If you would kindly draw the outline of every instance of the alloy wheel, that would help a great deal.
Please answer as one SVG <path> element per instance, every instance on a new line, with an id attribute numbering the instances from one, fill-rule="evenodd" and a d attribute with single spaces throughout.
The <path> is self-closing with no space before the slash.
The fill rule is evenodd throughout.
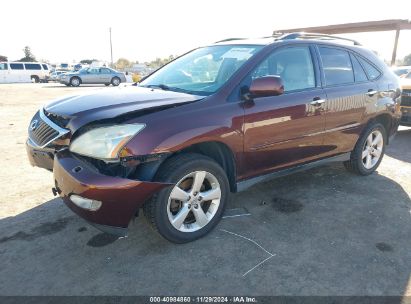
<path id="1" fill-rule="evenodd" d="M 365 168 L 369 170 L 370 169 L 371 169 L 377 164 L 381 157 L 383 150 L 384 143 L 384 139 L 382 133 L 378 130 L 374 130 L 374 131 L 370 133 L 365 142 L 363 147 L 362 158 L 362 162 Z"/>
<path id="2" fill-rule="evenodd" d="M 220 185 L 216 177 L 211 173 L 204 171 L 195 171 L 184 176 L 174 187 L 169 196 L 167 207 L 168 218 L 173 227 L 179 231 L 184 232 L 194 232 L 206 226 L 214 217 L 219 207 L 222 195 Z"/>

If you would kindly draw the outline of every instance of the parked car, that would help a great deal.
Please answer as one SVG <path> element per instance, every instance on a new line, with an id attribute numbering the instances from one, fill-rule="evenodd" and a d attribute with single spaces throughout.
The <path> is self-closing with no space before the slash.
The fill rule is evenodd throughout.
<path id="1" fill-rule="evenodd" d="M 191 241 L 203 236 L 212 230 L 221 218 L 231 192 L 242 191 L 257 183 L 305 169 L 337 161 L 343 162 L 348 170 L 360 175 L 369 175 L 377 169 L 383 157 L 386 146 L 397 130 L 400 118 L 400 101 L 401 91 L 398 77 L 371 51 L 356 44 L 352 45 L 343 44 L 336 38 L 320 35 L 289 34 L 281 36 L 256 40 L 229 40 L 196 49 L 180 57 L 143 79 L 138 85 L 94 92 L 54 101 L 36 113 L 29 125 L 27 146 L 28 156 L 32 165 L 52 170 L 54 175 L 54 193 L 59 195 L 70 209 L 103 231 L 124 236 L 130 221 L 142 208 L 147 219 L 161 235 L 172 242 L 181 243 Z"/>
<path id="2" fill-rule="evenodd" d="M 47 82 L 50 76 L 50 72 L 48 64 L 39 62 L 0 62 L 0 83 L 28 82 Z"/>
<path id="3" fill-rule="evenodd" d="M 411 70 L 411 66 L 397 66 L 399 67 L 394 67 L 392 68 L 394 73 L 398 76 L 402 78 L 403 77 L 405 77 Z"/>
<path id="4" fill-rule="evenodd" d="M 400 124 L 406 126 L 411 126 L 411 70 L 409 73 L 404 76 L 401 80 L 402 93 L 401 102 L 401 107 L 402 115 Z"/>
<path id="5" fill-rule="evenodd" d="M 111 83 L 114 86 L 118 86 L 122 82 L 126 82 L 126 78 L 124 73 L 116 71 L 113 69 L 105 67 L 91 67 L 89 68 L 85 68 L 78 71 L 66 73 L 61 76 L 59 81 L 63 84 L 76 87 L 82 84 L 104 84 L 108 87 Z"/>
<path id="6" fill-rule="evenodd" d="M 50 76 L 50 81 L 54 81 L 59 82 L 60 77 L 59 79 L 59 77 L 63 74 L 68 72 L 66 71 L 55 71 L 51 73 Z"/>

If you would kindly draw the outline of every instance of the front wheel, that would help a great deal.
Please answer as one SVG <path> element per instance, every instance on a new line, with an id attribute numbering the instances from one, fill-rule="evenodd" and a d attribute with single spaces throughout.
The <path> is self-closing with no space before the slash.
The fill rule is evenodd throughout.
<path id="1" fill-rule="evenodd" d="M 385 153 L 386 139 L 387 138 L 385 129 L 383 125 L 379 123 L 373 123 L 367 127 L 363 134 L 359 139 L 354 149 L 351 153 L 350 161 L 344 162 L 345 167 L 350 171 L 359 175 L 368 175 L 374 172 L 378 167 L 382 160 L 384 153 Z"/>
<path id="2" fill-rule="evenodd" d="M 70 80 L 70 85 L 74 87 L 78 87 L 81 83 L 81 80 L 77 77 L 72 77 Z"/>
<path id="3" fill-rule="evenodd" d="M 175 185 L 162 190 L 144 205 L 144 214 L 153 227 L 165 238 L 171 242 L 180 243 L 190 242 L 205 235 L 215 227 L 221 218 L 229 196 L 229 185 L 227 177 L 224 171 L 218 164 L 208 157 L 198 154 L 183 154 L 174 157 L 164 163 L 155 178 L 158 181 L 173 183 Z"/>
<path id="4" fill-rule="evenodd" d="M 121 81 L 118 77 L 114 77 L 111 82 L 112 85 L 114 86 L 118 86 L 121 82 Z"/>

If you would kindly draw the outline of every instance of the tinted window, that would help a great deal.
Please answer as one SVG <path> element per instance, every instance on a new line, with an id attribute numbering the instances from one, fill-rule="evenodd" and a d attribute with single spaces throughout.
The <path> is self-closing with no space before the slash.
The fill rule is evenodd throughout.
<path id="1" fill-rule="evenodd" d="M 100 73 L 100 68 L 91 68 L 87 71 L 92 74 L 96 74 Z"/>
<path id="2" fill-rule="evenodd" d="M 48 70 L 48 66 L 46 64 L 42 64 L 42 66 L 44 70 Z"/>
<path id="3" fill-rule="evenodd" d="M 354 77 L 356 82 L 358 82 L 367 81 L 368 79 L 362 67 L 354 55 L 350 54 L 352 55 L 350 55 L 353 67 L 354 73 Z"/>
<path id="4" fill-rule="evenodd" d="M 8 68 L 8 64 L 6 63 L 0 63 L 0 70 L 7 70 Z"/>
<path id="5" fill-rule="evenodd" d="M 291 47 L 289 48 L 284 48 L 276 51 L 266 59 L 256 68 L 252 74 L 252 79 L 253 79 L 269 75 L 279 75 L 283 79 L 285 91 L 290 91 L 306 89 L 315 87 L 315 79 L 313 65 L 310 51 L 308 47 Z"/>
<path id="6" fill-rule="evenodd" d="M 324 72 L 325 80 L 327 86 L 345 84 L 354 82 L 354 76 L 348 51 L 333 48 L 319 47 Z"/>
<path id="7" fill-rule="evenodd" d="M 360 57 L 357 57 L 361 64 L 364 68 L 367 73 L 370 80 L 373 80 L 379 77 L 381 74 L 377 68 L 376 68 L 371 64 L 367 61 Z"/>
<path id="8" fill-rule="evenodd" d="M 24 67 L 22 63 L 10 63 L 10 68 L 14 70 L 24 70 Z"/>
<path id="9" fill-rule="evenodd" d="M 25 64 L 26 70 L 41 70 L 41 68 L 40 64 Z"/>

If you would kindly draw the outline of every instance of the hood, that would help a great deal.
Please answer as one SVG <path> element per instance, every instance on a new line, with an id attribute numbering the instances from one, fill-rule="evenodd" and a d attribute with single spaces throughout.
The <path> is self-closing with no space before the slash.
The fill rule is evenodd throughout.
<path id="1" fill-rule="evenodd" d="M 132 86 L 103 89 L 85 94 L 71 96 L 55 100 L 51 102 L 44 107 L 46 111 L 54 116 L 65 118 L 68 122 L 66 126 L 73 132 L 79 128 L 91 122 L 106 119 L 114 118 L 122 115 L 149 109 L 191 102 L 204 98 L 205 97 L 178 92 Z"/>

